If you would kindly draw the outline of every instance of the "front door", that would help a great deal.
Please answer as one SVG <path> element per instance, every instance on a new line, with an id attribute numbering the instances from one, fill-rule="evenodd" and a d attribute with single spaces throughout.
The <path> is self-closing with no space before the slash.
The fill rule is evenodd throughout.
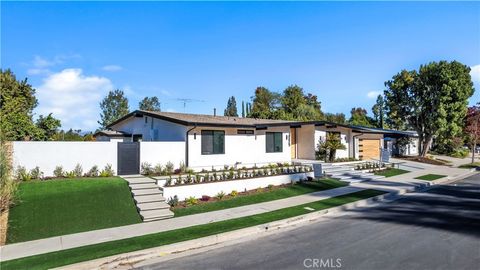
<path id="1" fill-rule="evenodd" d="M 291 158 L 294 159 L 298 156 L 296 155 L 297 151 L 297 143 L 296 128 L 291 128 L 290 131 L 290 142 L 291 154 Z"/>
<path id="2" fill-rule="evenodd" d="M 117 172 L 118 170 L 118 175 L 122 175 L 139 174 L 140 168 L 140 146 L 139 142 L 119 142 L 117 146 L 118 154 L 117 152 L 118 157 L 117 158 L 118 165 Z"/>

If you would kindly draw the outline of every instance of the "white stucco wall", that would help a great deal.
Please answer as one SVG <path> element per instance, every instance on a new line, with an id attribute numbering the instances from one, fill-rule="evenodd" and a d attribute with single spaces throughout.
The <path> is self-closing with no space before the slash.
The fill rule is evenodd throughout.
<path id="1" fill-rule="evenodd" d="M 162 164 L 160 165 L 165 166 L 167 162 L 171 162 L 174 164 L 174 168 L 179 168 L 180 163 L 185 161 L 185 142 L 178 141 L 170 142 L 149 142 L 141 141 L 140 144 L 140 165 L 144 162 L 148 162 L 153 166 L 157 164 Z"/>
<path id="2" fill-rule="evenodd" d="M 222 191 L 228 194 L 234 190 L 238 192 L 242 192 L 246 190 L 250 190 L 267 187 L 269 185 L 275 185 L 288 184 L 309 177 L 313 177 L 313 172 L 303 173 L 273 176 L 238 180 L 221 181 L 209 183 L 175 186 L 163 187 L 163 196 L 168 199 L 177 195 L 180 200 L 184 200 L 189 197 L 192 196 L 196 198 L 200 198 L 204 195 L 210 196 L 212 197 Z"/>
<path id="3" fill-rule="evenodd" d="M 185 141 L 186 133 L 187 129 L 186 126 L 181 125 L 167 121 L 150 117 L 148 116 L 141 117 L 132 117 L 115 125 L 110 128 L 117 131 L 122 131 L 131 134 L 142 134 L 142 141 Z M 155 139 L 155 132 L 158 132 L 158 135 Z M 147 119 L 147 122 L 144 120 Z"/>
<path id="4" fill-rule="evenodd" d="M 351 131 L 348 129 L 340 127 L 336 128 L 328 128 L 328 129 L 324 126 L 317 126 L 319 127 L 315 127 L 315 149 L 319 141 L 320 137 L 324 140 L 326 139 L 326 133 L 327 131 L 332 132 L 340 132 L 341 142 L 343 144 L 346 146 L 346 150 L 337 150 L 336 153 L 336 158 L 348 158 L 349 156 L 350 149 L 351 145 Z"/>
<path id="5" fill-rule="evenodd" d="M 88 171 L 92 166 L 97 165 L 101 171 L 107 164 L 111 164 L 115 172 L 117 168 L 117 142 L 67 142 L 59 141 L 37 142 L 30 141 L 26 142 L 21 142 L 17 141 L 13 143 L 13 164 L 15 169 L 18 166 L 23 166 L 27 169 L 30 170 L 38 166 L 46 177 L 53 176 L 53 172 L 56 166 L 63 166 L 64 171 L 70 171 L 74 169 L 77 163 L 83 167 L 84 172 Z"/>
<path id="6" fill-rule="evenodd" d="M 280 162 L 291 162 L 291 156 L 289 142 L 289 127 L 269 127 L 268 130 L 254 130 L 254 135 L 237 134 L 237 128 L 221 128 L 199 127 L 189 132 L 189 167 L 199 171 L 203 168 L 209 169 L 213 166 L 218 168 L 226 165 L 231 166 L 238 162 L 242 164 L 238 166 L 246 166 L 254 164 L 262 164 Z M 225 130 L 225 154 L 201 155 L 201 130 Z M 283 151 L 276 153 L 266 153 L 266 132 L 282 132 L 282 139 Z"/>

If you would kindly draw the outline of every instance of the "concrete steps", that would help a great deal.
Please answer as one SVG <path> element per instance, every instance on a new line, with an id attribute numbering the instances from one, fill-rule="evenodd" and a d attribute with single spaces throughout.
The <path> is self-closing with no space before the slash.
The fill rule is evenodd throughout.
<path id="1" fill-rule="evenodd" d="M 163 196 L 163 192 L 157 185 L 155 180 L 141 175 L 129 175 L 125 176 L 120 176 L 127 181 L 137 208 L 141 217 L 144 222 L 159 220 L 173 217 L 174 213 L 170 210 L 170 206 L 165 202 L 165 198 Z"/>
<path id="2" fill-rule="evenodd" d="M 322 167 L 324 174 L 330 177 L 346 182 L 353 183 L 374 180 L 384 178 L 384 176 L 376 175 L 372 173 L 368 173 L 359 171 L 356 171 L 354 165 L 350 166 L 346 165 L 332 165 L 328 164 Z"/>

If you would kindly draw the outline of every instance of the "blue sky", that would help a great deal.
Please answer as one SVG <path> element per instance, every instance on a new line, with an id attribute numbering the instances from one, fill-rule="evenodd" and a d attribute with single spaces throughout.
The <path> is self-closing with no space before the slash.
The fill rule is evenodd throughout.
<path id="1" fill-rule="evenodd" d="M 274 91 L 281 91 L 290 84 L 299 84 L 306 91 L 318 95 L 324 111 L 349 113 L 352 107 L 358 106 L 370 109 L 374 103 L 376 94 L 384 89 L 384 82 L 402 69 L 414 69 L 423 63 L 441 60 L 457 60 L 474 68 L 475 87 L 480 90 L 480 3 L 412 2 L 304 2 L 300 3 L 286 2 L 164 2 L 51 2 L 47 3 L 1 2 L 1 68 L 10 68 L 21 78 L 27 77 L 36 90 L 40 105 L 36 110 L 36 114 L 52 112 L 62 120 L 64 128 L 96 129 L 99 114 L 98 103 L 108 90 L 119 88 L 126 91 L 132 111 L 142 97 L 155 95 L 160 98 L 163 110 L 184 112 L 183 103 L 175 99 L 187 98 L 205 101 L 188 103 L 185 112 L 212 114 L 213 108 L 222 113 L 229 96 L 235 95 L 238 103 L 249 101 L 256 86 L 264 86 Z M 480 93 L 476 93 L 470 103 L 480 102 Z"/>

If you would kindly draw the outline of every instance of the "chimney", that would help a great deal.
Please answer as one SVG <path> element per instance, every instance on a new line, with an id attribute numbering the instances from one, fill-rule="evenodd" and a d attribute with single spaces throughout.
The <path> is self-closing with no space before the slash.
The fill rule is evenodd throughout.
<path id="1" fill-rule="evenodd" d="M 216 108 L 214 108 L 214 116 L 216 116 Z"/>

